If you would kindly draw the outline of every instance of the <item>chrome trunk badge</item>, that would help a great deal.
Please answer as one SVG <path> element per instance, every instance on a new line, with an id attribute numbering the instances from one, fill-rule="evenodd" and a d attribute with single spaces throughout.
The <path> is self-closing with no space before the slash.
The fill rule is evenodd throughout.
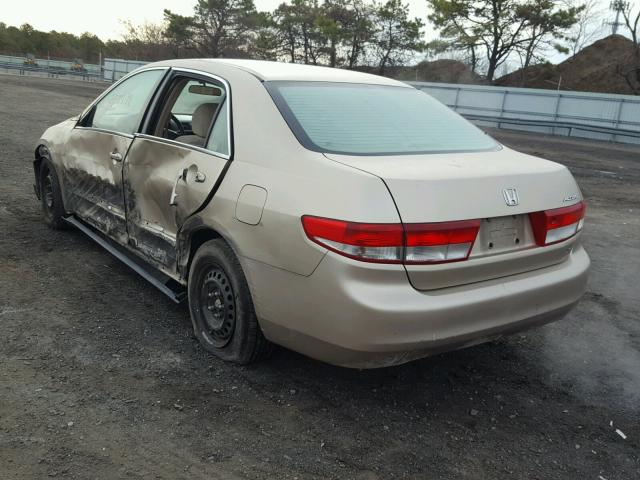
<path id="1" fill-rule="evenodd" d="M 518 195 L 516 188 L 507 188 L 502 190 L 503 196 L 504 199 L 507 206 L 516 206 L 519 204 L 519 200 Z"/>

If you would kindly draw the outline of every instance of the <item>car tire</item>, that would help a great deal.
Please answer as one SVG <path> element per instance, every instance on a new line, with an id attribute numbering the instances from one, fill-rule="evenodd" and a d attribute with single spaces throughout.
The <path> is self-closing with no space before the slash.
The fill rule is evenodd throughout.
<path id="1" fill-rule="evenodd" d="M 240 364 L 249 364 L 266 358 L 271 354 L 273 345 L 264 337 L 258 322 L 247 282 L 238 259 L 228 244 L 221 239 L 214 239 L 205 243 L 197 250 L 191 265 L 188 282 L 188 297 L 190 313 L 195 335 L 205 349 L 224 360 Z"/>
<path id="2" fill-rule="evenodd" d="M 61 230 L 66 229 L 67 225 L 63 218 L 65 213 L 59 181 L 54 167 L 48 159 L 43 159 L 39 171 L 39 179 L 40 199 L 45 223 L 51 228 L 55 230 Z"/>

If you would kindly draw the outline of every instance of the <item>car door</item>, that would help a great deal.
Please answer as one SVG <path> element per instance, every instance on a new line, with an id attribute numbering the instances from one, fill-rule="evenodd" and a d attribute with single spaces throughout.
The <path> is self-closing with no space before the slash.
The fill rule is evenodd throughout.
<path id="1" fill-rule="evenodd" d="M 151 69 L 129 76 L 98 99 L 96 103 L 90 107 L 72 131 L 67 141 L 63 161 L 63 177 L 66 208 L 91 225 L 121 243 L 127 243 L 126 222 L 122 178 L 123 161 L 138 129 L 150 100 L 160 81 L 166 73 L 166 69 Z"/>
<path id="2" fill-rule="evenodd" d="M 145 133 L 137 135 L 131 146 L 124 165 L 124 187 L 127 215 L 127 227 L 130 246 L 148 259 L 151 263 L 168 272 L 176 272 L 176 243 L 177 235 L 186 219 L 207 204 L 213 194 L 213 190 L 231 158 L 231 134 L 230 123 L 231 107 L 228 84 L 221 79 L 203 74 L 199 75 L 174 69 L 155 108 Z"/>

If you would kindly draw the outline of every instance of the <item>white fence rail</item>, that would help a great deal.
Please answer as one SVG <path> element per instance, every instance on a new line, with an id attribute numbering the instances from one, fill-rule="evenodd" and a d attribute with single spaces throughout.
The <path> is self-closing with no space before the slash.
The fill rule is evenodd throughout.
<path id="1" fill-rule="evenodd" d="M 418 88 L 425 91 L 451 108 L 478 124 L 518 130 L 523 130 L 556 135 L 573 136 L 607 141 L 640 144 L 640 98 L 636 96 L 500 87 L 419 82 L 407 82 Z M 105 58 L 104 63 L 104 80 L 115 81 L 131 71 L 146 64 L 145 62 Z"/>
<path id="2" fill-rule="evenodd" d="M 81 65 L 77 64 L 73 61 L 54 59 L 33 58 L 28 62 L 27 57 L 0 55 L 0 70 L 12 71 L 13 70 L 18 71 L 22 74 L 32 73 L 35 74 L 40 73 L 49 74 L 49 76 L 71 75 L 83 77 L 89 79 L 113 82 L 130 72 L 148 63 L 143 61 L 135 61 L 109 58 L 105 58 L 102 65 L 85 63 Z"/>
<path id="3" fill-rule="evenodd" d="M 478 124 L 503 128 L 627 143 L 640 144 L 640 98 L 636 96 L 500 87 L 420 82 L 407 82 L 428 93 L 457 112 Z M 63 74 L 80 76 L 84 79 L 102 79 L 111 83 L 149 62 L 105 58 L 102 65 L 85 64 L 81 72 L 71 70 L 74 62 L 36 59 L 37 66 L 25 66 L 23 57 L 0 56 L 0 67 L 5 69 L 38 70 L 56 76 Z"/>
<path id="4" fill-rule="evenodd" d="M 408 82 L 417 88 L 423 90 L 461 114 L 478 124 L 503 128 L 532 131 L 549 134 L 571 136 L 601 140 L 640 144 L 640 97 L 624 95 L 572 92 L 534 89 L 414 82 Z"/>
<path id="5" fill-rule="evenodd" d="M 0 55 L 0 72 L 5 73 L 10 73 L 22 75 L 28 75 L 43 76 L 55 78 L 72 78 L 81 79 L 87 81 L 93 81 L 102 80 L 101 66 L 97 64 L 79 63 L 74 61 L 46 58 L 41 58 L 18 56 Z"/>
<path id="6" fill-rule="evenodd" d="M 54 59 L 38 58 L 32 58 L 32 65 L 38 66 L 42 68 L 53 69 L 67 70 L 71 71 L 76 63 L 72 61 Z M 0 55 L 0 64 L 14 65 L 19 66 L 25 66 L 26 57 Z M 100 71 L 100 65 L 86 63 L 81 65 L 85 72 L 92 74 L 98 74 Z"/>
<path id="7" fill-rule="evenodd" d="M 149 62 L 117 59 L 105 58 L 103 68 L 103 77 L 105 81 L 115 82 L 128 73 L 138 68 L 147 64 Z"/>

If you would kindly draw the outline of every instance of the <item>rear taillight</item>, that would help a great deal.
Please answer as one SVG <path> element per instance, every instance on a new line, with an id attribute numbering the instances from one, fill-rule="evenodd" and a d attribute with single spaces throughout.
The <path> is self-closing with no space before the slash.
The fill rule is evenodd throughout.
<path id="1" fill-rule="evenodd" d="M 416 224 L 405 224 L 406 243 L 405 258 L 405 263 L 439 263 L 465 260 L 468 258 L 478 233 L 480 225 L 480 220 L 468 220 L 451 222 Z"/>
<path id="2" fill-rule="evenodd" d="M 537 245 L 544 246 L 560 242 L 573 236 L 582 229 L 584 220 L 585 205 L 582 201 L 572 206 L 538 212 L 530 213 L 529 216 L 535 239 Z"/>
<path id="3" fill-rule="evenodd" d="M 305 232 L 309 239 L 328 249 L 345 256 L 366 262 L 387 263 L 429 264 L 466 260 L 469 256 L 480 226 L 479 220 L 418 224 L 373 224 L 350 222 L 311 216 L 303 216 L 302 221 Z"/>

